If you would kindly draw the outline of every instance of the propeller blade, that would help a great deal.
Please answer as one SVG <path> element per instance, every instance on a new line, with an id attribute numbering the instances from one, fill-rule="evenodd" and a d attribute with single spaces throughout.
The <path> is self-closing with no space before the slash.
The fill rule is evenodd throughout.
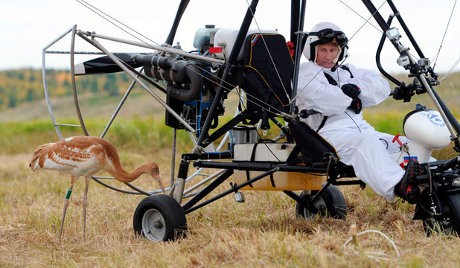
<path id="1" fill-rule="evenodd" d="M 75 75 L 99 74 L 119 72 L 123 70 L 116 64 L 107 56 L 97 58 L 93 59 L 75 65 Z M 142 64 L 136 63 L 134 60 L 134 56 L 139 55 L 134 53 L 115 53 L 113 54 L 123 62 L 127 64 L 133 68 L 137 68 L 142 66 Z"/>

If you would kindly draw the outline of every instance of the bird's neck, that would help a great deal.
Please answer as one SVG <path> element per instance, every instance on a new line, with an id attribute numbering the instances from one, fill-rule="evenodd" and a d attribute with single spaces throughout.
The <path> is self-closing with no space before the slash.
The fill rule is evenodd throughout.
<path id="1" fill-rule="evenodd" d="M 121 182 L 126 183 L 134 181 L 136 179 L 142 175 L 142 174 L 147 173 L 146 168 L 149 164 L 142 164 L 130 172 L 125 171 L 121 166 L 109 172 L 114 178 Z"/>

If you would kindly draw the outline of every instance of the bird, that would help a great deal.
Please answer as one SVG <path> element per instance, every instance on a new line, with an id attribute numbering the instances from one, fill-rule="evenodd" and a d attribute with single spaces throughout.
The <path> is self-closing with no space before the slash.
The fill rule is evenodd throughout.
<path id="1" fill-rule="evenodd" d="M 40 145 L 34 152 L 29 166 L 33 171 L 40 170 L 52 170 L 71 175 L 71 182 L 66 194 L 59 233 L 59 238 L 61 239 L 67 209 L 74 184 L 80 176 L 85 176 L 85 188 L 82 202 L 83 208 L 83 239 L 86 240 L 86 215 L 87 197 L 90 179 L 93 175 L 102 170 L 106 171 L 118 181 L 126 183 L 133 181 L 143 174 L 149 175 L 158 182 L 163 192 L 165 192 L 162 180 L 159 175 L 159 166 L 154 162 L 145 162 L 130 172 L 125 171 L 120 164 L 120 159 L 116 148 L 109 142 L 105 139 L 93 136 L 74 136 L 54 142 Z"/>

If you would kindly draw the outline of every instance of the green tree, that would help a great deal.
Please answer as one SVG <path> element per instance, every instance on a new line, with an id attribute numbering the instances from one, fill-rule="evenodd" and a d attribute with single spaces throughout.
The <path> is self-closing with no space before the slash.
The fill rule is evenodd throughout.
<path id="1" fill-rule="evenodd" d="M 33 83 L 36 79 L 36 72 L 32 69 L 30 69 L 29 72 L 30 76 L 29 77 L 29 82 Z"/>
<path id="2" fill-rule="evenodd" d="M 108 95 L 114 96 L 119 95 L 119 93 L 117 83 L 117 79 L 115 75 L 116 74 L 107 74 L 106 76 L 106 80 L 104 84 L 104 91 L 108 92 L 110 94 Z"/>
<path id="3" fill-rule="evenodd" d="M 73 93 L 72 85 L 69 81 L 65 80 L 63 84 L 63 86 L 65 90 L 65 94 L 68 95 L 72 95 Z M 78 91 L 78 86 L 77 89 Z"/>
<path id="4" fill-rule="evenodd" d="M 10 91 L 8 95 L 8 108 L 13 108 L 17 106 L 18 102 L 18 98 L 16 94 L 16 91 Z"/>
<path id="5" fill-rule="evenodd" d="M 24 99 L 27 102 L 31 102 L 35 100 L 35 98 L 34 89 L 30 88 L 27 91 L 26 95 Z"/>
<path id="6" fill-rule="evenodd" d="M 88 88 L 89 86 L 89 91 L 92 93 L 98 93 L 100 92 L 98 83 L 97 79 L 94 78 L 96 77 L 90 77 L 92 78 L 88 80 L 90 81 Z"/>

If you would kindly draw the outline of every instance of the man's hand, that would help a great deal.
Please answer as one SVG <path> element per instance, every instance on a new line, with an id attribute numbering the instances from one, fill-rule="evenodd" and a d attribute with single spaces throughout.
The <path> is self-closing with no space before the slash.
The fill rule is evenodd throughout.
<path id="1" fill-rule="evenodd" d="M 362 104 L 361 100 L 357 97 L 353 99 L 351 103 L 348 107 L 348 108 L 352 110 L 357 114 L 359 114 L 361 112 L 362 108 Z"/>
<path id="2" fill-rule="evenodd" d="M 361 91 L 359 87 L 353 84 L 344 84 L 341 88 L 344 94 L 353 99 L 349 107 L 348 108 L 352 110 L 357 114 L 361 113 L 362 107 L 362 103 L 358 96 L 360 95 Z"/>
<path id="3" fill-rule="evenodd" d="M 341 89 L 343 92 L 345 94 L 351 98 L 353 99 L 358 97 L 361 92 L 360 88 L 356 85 L 352 84 L 346 84 L 342 85 Z"/>

